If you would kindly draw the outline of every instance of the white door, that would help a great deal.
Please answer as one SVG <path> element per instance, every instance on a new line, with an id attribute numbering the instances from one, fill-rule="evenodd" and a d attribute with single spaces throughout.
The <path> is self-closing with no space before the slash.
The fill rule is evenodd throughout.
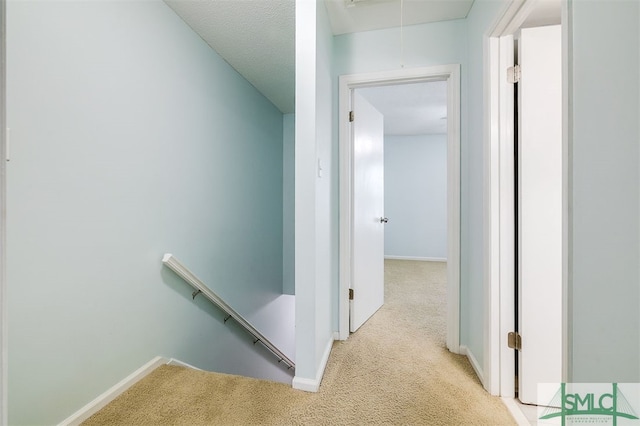
<path id="1" fill-rule="evenodd" d="M 380 308 L 384 301 L 384 167 L 383 158 L 384 130 L 382 114 L 354 90 L 352 107 L 355 119 L 352 123 L 353 147 L 353 222 L 352 257 L 353 261 L 351 289 L 353 290 L 353 298 L 350 302 L 350 331 L 354 332 Z"/>
<path id="2" fill-rule="evenodd" d="M 560 383 L 562 379 L 562 212 L 562 98 L 561 35 L 560 26 L 549 26 L 521 30 L 518 49 L 521 76 L 518 85 L 518 258 L 518 329 L 522 339 L 522 348 L 518 355 L 518 365 L 519 399 L 525 404 L 548 405 L 553 396 L 541 395 L 537 392 L 539 383 Z"/>

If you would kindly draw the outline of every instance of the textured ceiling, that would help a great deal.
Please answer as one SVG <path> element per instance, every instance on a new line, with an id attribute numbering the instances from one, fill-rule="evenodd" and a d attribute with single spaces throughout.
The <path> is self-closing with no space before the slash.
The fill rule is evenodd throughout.
<path id="1" fill-rule="evenodd" d="M 387 28 L 400 27 L 401 18 L 401 0 L 325 0 L 334 35 Z M 402 4 L 403 12 L 403 25 L 409 25 L 465 18 L 470 10 L 474 0 L 403 0 Z"/>
<path id="2" fill-rule="evenodd" d="M 223 58 L 252 84 L 283 113 L 294 113 L 295 83 L 295 4 L 293 0 L 164 0 L 170 7 Z"/>
<path id="3" fill-rule="evenodd" d="M 233 67 L 251 83 L 283 113 L 293 113 L 295 96 L 295 0 L 164 0 L 168 5 L 199 35 Z M 339 34 L 400 26 L 400 0 L 355 0 L 353 5 L 349 5 L 349 0 L 325 0 L 334 34 Z M 404 0 L 404 25 L 464 18 L 467 14 L 474 0 Z"/>
<path id="4" fill-rule="evenodd" d="M 294 113 L 295 85 L 295 0 L 164 0 L 198 34 L 232 66 L 272 102 L 283 113 Z M 405 135 L 446 133 L 446 96 L 446 82 L 432 82 L 406 85 L 359 89 L 385 116 L 385 130 L 386 134 Z M 325 0 L 334 35 L 355 32 L 400 26 L 400 0 Z M 466 17 L 474 0 L 403 0 L 403 24 L 408 25 L 462 18 Z M 561 0 L 540 0 L 525 26 L 558 23 Z"/>
<path id="5" fill-rule="evenodd" d="M 447 81 L 442 81 L 434 82 L 419 83 L 355 89 L 384 115 L 384 127 L 386 135 L 447 134 Z"/>

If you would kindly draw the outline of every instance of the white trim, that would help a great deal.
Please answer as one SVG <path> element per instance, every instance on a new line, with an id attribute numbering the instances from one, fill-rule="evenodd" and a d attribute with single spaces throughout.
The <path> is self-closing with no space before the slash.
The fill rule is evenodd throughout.
<path id="1" fill-rule="evenodd" d="M 506 67 L 513 65 L 513 33 L 525 18 L 520 15 L 524 3 L 536 0 L 514 0 L 507 5 L 489 33 L 484 59 L 488 67 L 485 83 L 489 86 L 485 92 L 485 105 L 489 105 L 485 130 L 485 137 L 490 139 L 484 145 L 485 190 L 488 194 L 485 204 L 484 234 L 490 247 L 485 262 L 485 339 L 484 356 L 486 372 L 486 390 L 493 395 L 511 397 L 515 395 L 514 381 L 515 361 L 514 351 L 507 348 L 506 341 L 507 332 L 513 330 L 515 313 L 513 300 L 514 296 L 514 239 L 513 154 L 512 142 L 514 137 L 513 114 L 513 87 L 506 81 Z M 514 29 L 512 22 L 520 21 Z"/>
<path id="2" fill-rule="evenodd" d="M 59 423 L 59 426 L 74 425 L 78 425 L 106 406 L 129 388 L 149 374 L 158 367 L 167 363 L 169 359 L 158 356 L 153 359 L 135 371 L 118 383 L 93 400 L 66 419 Z"/>
<path id="3" fill-rule="evenodd" d="M 484 155 L 485 199 L 484 212 L 485 216 L 484 231 L 486 252 L 484 285 L 485 319 L 484 361 L 486 376 L 486 388 L 491 394 L 509 398 L 514 398 L 515 352 L 507 347 L 507 333 L 513 330 L 515 313 L 514 294 L 514 222 L 514 184 L 513 143 L 514 138 L 513 119 L 513 86 L 506 81 L 506 67 L 513 64 L 513 35 L 518 30 L 533 8 L 538 0 L 512 0 L 498 16 L 496 23 L 487 33 L 484 56 L 484 61 L 487 66 L 485 80 L 485 132 Z M 569 139 L 565 115 L 563 119 L 563 175 L 563 271 L 563 315 L 562 334 L 564 379 L 566 379 L 568 340 L 567 300 L 568 230 L 568 143 Z M 567 112 L 568 87 L 567 54 L 563 52 L 563 115 Z M 566 39 L 570 33 L 565 24 L 567 2 L 563 2 L 563 49 L 569 50 L 569 43 Z"/>
<path id="4" fill-rule="evenodd" d="M 298 376 L 294 376 L 292 383 L 292 388 L 295 389 L 314 393 L 318 392 L 321 378 L 316 377 L 315 379 L 303 378 Z"/>
<path id="5" fill-rule="evenodd" d="M 519 426 L 530 426 L 531 424 L 522 411 L 517 400 L 513 398 L 507 397 L 502 397 L 501 399 L 503 403 L 514 418 L 514 419 Z"/>
<path id="6" fill-rule="evenodd" d="M 311 392 L 318 392 L 328 362 L 335 338 L 335 332 L 333 336 L 328 342 L 322 357 L 319 368 L 314 379 L 305 378 L 297 376 L 293 377 L 292 386 L 295 389 Z"/>
<path id="7" fill-rule="evenodd" d="M 570 360 L 571 330 L 569 323 L 571 315 L 570 295 L 569 284 L 572 279 L 570 269 L 572 261 L 569 245 L 572 238 L 572 222 L 569 213 L 573 208 L 570 196 L 572 192 L 572 165 L 569 160 L 572 155 L 572 149 L 571 145 L 573 124 L 573 114 L 569 104 L 573 91 L 571 76 L 573 72 L 572 31 L 572 3 L 564 0 L 561 5 L 562 51 L 562 98 L 563 129 L 562 140 L 562 165 L 563 169 L 562 184 L 563 199 L 562 212 L 563 221 L 562 226 L 562 265 L 563 269 L 562 282 L 562 329 L 563 333 L 562 346 L 562 382 L 571 382 L 572 373 Z"/>
<path id="8" fill-rule="evenodd" d="M 499 151 L 491 148 L 500 129 L 497 123 L 485 123 L 484 150 L 484 169 L 483 182 L 484 192 L 483 196 L 485 213 L 483 234 L 484 244 L 484 262 L 486 266 L 484 270 L 483 285 L 485 309 L 486 314 L 484 320 L 484 356 L 485 388 L 491 395 L 498 395 L 500 391 L 499 381 L 494 379 L 492 372 L 499 371 L 501 358 L 497 357 L 486 356 L 486 347 L 499 347 L 500 333 L 492 324 L 499 321 L 500 294 L 499 289 L 491 285 L 492 277 L 498 277 L 500 272 L 499 253 L 500 244 L 499 217 L 490 213 L 499 210 L 499 199 L 491 195 L 498 192 L 499 170 L 495 165 L 499 163 Z M 490 91 L 499 75 L 492 69 L 498 62 L 496 57 L 498 53 L 496 47 L 498 39 L 485 37 L 484 60 L 485 68 L 484 93 L 490 94 L 485 97 L 484 110 L 489 112 L 490 116 L 497 115 L 499 104 L 496 94 Z"/>
<path id="9" fill-rule="evenodd" d="M 497 342 L 500 361 L 499 373 L 500 395 L 506 397 L 515 397 L 515 352 L 507 347 L 507 334 L 515 329 L 515 306 L 514 302 L 515 294 L 515 261 L 514 257 L 515 249 L 515 183 L 514 179 L 515 167 L 513 141 L 515 137 L 514 120 L 514 87 L 506 82 L 506 64 L 514 64 L 514 37 L 510 35 L 498 39 L 499 56 L 499 110 L 500 130 L 494 147 L 498 152 L 498 163 L 494 167 L 498 169 L 500 178 L 496 185 L 498 189 L 497 200 L 499 206 L 498 213 L 498 230 L 500 237 L 498 244 L 498 256 L 499 270 L 497 278 L 498 282 L 499 306 L 495 307 L 499 319 L 495 325 L 499 331 L 499 338 Z"/>
<path id="10" fill-rule="evenodd" d="M 0 0 L 0 119 L 0 424 L 4 425 L 8 424 L 8 346 L 7 342 L 8 330 L 6 264 L 6 200 L 6 169 L 7 165 L 5 159 L 8 159 L 7 149 L 6 110 L 6 42 L 7 38 L 6 23 L 6 0 Z"/>
<path id="11" fill-rule="evenodd" d="M 461 190 L 460 167 L 460 147 L 461 141 L 460 134 L 461 130 L 460 115 L 461 104 L 460 89 L 460 65 L 454 65 L 451 69 L 448 80 L 448 88 L 447 107 L 448 115 L 447 158 L 447 215 L 449 219 L 447 225 L 448 244 L 447 255 L 448 260 L 447 267 L 447 348 L 454 353 L 458 353 L 460 341 L 460 228 L 461 215 L 460 210 L 460 194 Z"/>
<path id="12" fill-rule="evenodd" d="M 168 365 L 182 367 L 192 369 L 192 370 L 203 371 L 203 370 L 194 366 L 174 358 L 171 358 L 166 364 Z"/>
<path id="13" fill-rule="evenodd" d="M 401 256 L 385 255 L 384 257 L 385 259 L 394 260 L 404 260 L 419 261 L 442 262 L 447 262 L 447 258 L 433 257 L 421 257 L 405 256 Z"/>
<path id="14" fill-rule="evenodd" d="M 452 64 L 432 67 L 413 68 L 363 74 L 344 75 L 339 78 L 339 101 L 340 211 L 340 243 L 339 322 L 339 331 L 340 339 L 345 340 L 349 337 L 349 312 L 348 291 L 351 285 L 352 256 L 351 249 L 352 227 L 351 223 L 352 211 L 352 139 L 347 117 L 351 102 L 351 90 L 355 88 L 429 81 L 448 81 L 448 157 L 447 161 L 448 177 L 448 186 L 447 209 L 449 219 L 447 227 L 448 249 L 447 260 L 447 346 L 451 352 L 459 353 L 460 251 L 460 64 Z"/>
<path id="15" fill-rule="evenodd" d="M 485 376 L 483 370 L 480 365 L 473 353 L 468 347 L 464 345 L 460 345 L 459 350 L 459 355 L 465 355 L 468 359 L 481 383 L 484 385 L 485 381 Z"/>

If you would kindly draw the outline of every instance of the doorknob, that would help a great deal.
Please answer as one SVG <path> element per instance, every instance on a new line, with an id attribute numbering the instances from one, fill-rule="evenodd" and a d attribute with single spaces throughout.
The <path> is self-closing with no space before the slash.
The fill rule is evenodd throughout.
<path id="1" fill-rule="evenodd" d="M 386 217 L 382 217 L 378 220 L 380 220 L 380 223 L 388 223 L 389 219 Z"/>

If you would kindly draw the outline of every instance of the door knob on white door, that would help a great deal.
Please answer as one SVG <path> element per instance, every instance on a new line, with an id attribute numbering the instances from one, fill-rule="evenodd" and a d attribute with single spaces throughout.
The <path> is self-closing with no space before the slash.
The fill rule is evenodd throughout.
<path id="1" fill-rule="evenodd" d="M 388 223 L 389 219 L 386 217 L 382 217 L 378 220 L 380 220 L 380 223 Z"/>

